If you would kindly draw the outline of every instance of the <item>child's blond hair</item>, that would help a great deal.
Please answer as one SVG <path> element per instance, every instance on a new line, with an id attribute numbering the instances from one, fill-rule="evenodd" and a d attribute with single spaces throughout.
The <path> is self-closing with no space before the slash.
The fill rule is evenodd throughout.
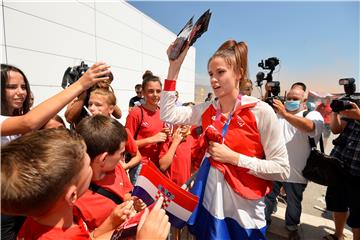
<path id="1" fill-rule="evenodd" d="M 114 106 L 116 105 L 116 98 L 115 94 L 111 91 L 107 89 L 101 88 L 96 88 L 95 90 L 91 91 L 90 96 L 91 98 L 91 95 L 98 95 L 105 96 L 107 104 Z"/>

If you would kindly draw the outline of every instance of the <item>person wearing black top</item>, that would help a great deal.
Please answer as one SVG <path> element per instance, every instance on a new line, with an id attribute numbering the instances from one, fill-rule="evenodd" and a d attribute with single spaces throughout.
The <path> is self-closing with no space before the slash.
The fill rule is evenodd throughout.
<path id="1" fill-rule="evenodd" d="M 141 84 L 136 84 L 135 87 L 136 96 L 132 97 L 129 102 L 129 111 L 135 106 L 140 105 L 143 101 L 142 92 L 142 88 Z"/>

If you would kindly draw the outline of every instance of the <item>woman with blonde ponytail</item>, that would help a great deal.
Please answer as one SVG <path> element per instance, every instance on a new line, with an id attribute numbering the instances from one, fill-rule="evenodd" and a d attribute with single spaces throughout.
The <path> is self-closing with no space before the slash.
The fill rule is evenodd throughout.
<path id="1" fill-rule="evenodd" d="M 194 186 L 191 191 L 199 197 L 199 203 L 188 222 L 190 230 L 199 239 L 266 239 L 265 234 L 266 229 L 264 196 L 271 191 L 272 181 L 288 179 L 289 173 L 289 166 L 286 148 L 275 113 L 269 105 L 251 96 L 242 96 L 239 92 L 239 85 L 248 78 L 247 56 L 248 50 L 246 43 L 233 40 L 228 40 L 221 45 L 208 61 L 208 70 L 211 86 L 218 100 L 187 107 L 175 107 L 175 100 L 176 81 L 183 61 L 189 48 L 188 46 L 176 60 L 169 60 L 170 65 L 161 98 L 160 113 L 162 120 L 176 124 L 188 124 L 202 126 L 204 132 L 216 129 L 222 137 L 222 141 L 218 142 L 209 141 L 207 150 L 196 178 Z M 174 44 L 170 44 L 167 54 L 171 52 Z"/>

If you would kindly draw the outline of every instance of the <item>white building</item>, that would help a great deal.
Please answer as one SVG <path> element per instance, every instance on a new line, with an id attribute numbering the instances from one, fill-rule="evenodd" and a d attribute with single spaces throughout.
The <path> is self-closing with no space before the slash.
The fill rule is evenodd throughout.
<path id="1" fill-rule="evenodd" d="M 2 9 L 1 14 L 1 45 L 2 49 L 1 62 L 14 65 L 23 70 L 29 80 L 35 99 L 35 105 L 54 95 L 62 90 L 61 85 L 63 74 L 69 66 L 79 65 L 82 60 L 90 66 L 97 61 L 104 61 L 110 65 L 114 76 L 113 86 L 117 99 L 118 105 L 123 112 L 122 123 L 126 120 L 129 99 L 135 95 L 134 86 L 142 81 L 142 75 L 147 68 L 163 80 L 166 78 L 168 63 L 166 50 L 170 43 L 175 40 L 176 35 L 126 2 L 120 1 L 60 1 L 54 2 L 44 1 L 32 2 L 3 0 L 1 4 Z M 177 86 L 182 102 L 194 101 L 195 77 L 195 48 L 191 47 L 180 74 Z M 63 117 L 64 109 L 59 113 Z"/>

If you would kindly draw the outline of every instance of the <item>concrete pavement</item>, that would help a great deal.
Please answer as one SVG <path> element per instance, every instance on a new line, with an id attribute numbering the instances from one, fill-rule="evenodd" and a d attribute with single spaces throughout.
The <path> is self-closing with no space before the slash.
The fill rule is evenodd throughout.
<path id="1" fill-rule="evenodd" d="M 302 213 L 301 217 L 301 221 L 300 225 L 299 230 L 300 239 L 305 240 L 318 240 L 322 239 L 322 237 L 326 235 L 334 232 L 334 225 L 333 221 L 325 218 L 312 215 L 304 213 Z M 288 232 L 285 227 L 284 217 L 285 215 L 285 208 L 278 205 L 277 212 L 273 214 L 272 219 L 272 223 L 268 230 L 268 240 L 282 240 L 288 238 Z M 346 240 L 352 240 L 352 233 L 349 229 L 345 229 L 344 232 Z"/>

